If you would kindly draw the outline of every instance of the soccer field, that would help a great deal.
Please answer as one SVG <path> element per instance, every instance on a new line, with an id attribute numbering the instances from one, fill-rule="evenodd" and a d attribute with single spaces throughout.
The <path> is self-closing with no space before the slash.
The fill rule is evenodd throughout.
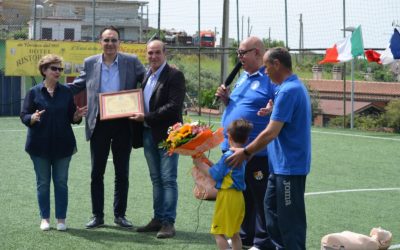
<path id="1" fill-rule="evenodd" d="M 65 233 L 54 230 L 56 220 L 51 217 L 53 230 L 42 232 L 39 228 L 40 221 L 35 188 L 35 177 L 31 161 L 24 149 L 27 128 L 15 117 L 0 118 L 0 249 L 172 249 L 217 249 L 213 239 L 209 234 L 209 230 L 214 202 L 196 200 L 192 195 L 193 183 L 190 171 L 192 165 L 190 157 L 180 156 L 178 178 L 179 196 L 176 226 L 177 233 L 175 238 L 163 240 L 156 239 L 154 233 L 140 234 L 132 230 L 125 230 L 114 226 L 112 209 L 114 173 L 111 158 L 105 176 L 105 227 L 93 230 L 85 230 L 84 225 L 91 216 L 90 185 L 90 163 L 89 144 L 85 141 L 83 124 L 73 127 L 77 139 L 78 151 L 72 158 L 69 175 L 69 202 L 67 220 L 68 229 Z M 356 131 L 312 128 L 312 159 L 311 174 L 307 177 L 306 200 L 308 228 L 307 235 L 307 249 L 320 249 L 320 240 L 325 234 L 347 230 L 368 235 L 371 228 L 379 226 L 393 233 L 392 249 L 400 248 L 400 180 L 399 176 L 400 148 L 400 134 L 373 133 Z M 142 150 L 134 150 L 131 157 L 129 194 L 127 216 L 137 227 L 146 224 L 152 216 L 152 191 L 146 163 Z M 215 161 L 221 156 L 219 150 L 215 148 L 210 154 L 210 158 Z M 52 198 L 52 215 L 54 215 L 54 203 Z"/>

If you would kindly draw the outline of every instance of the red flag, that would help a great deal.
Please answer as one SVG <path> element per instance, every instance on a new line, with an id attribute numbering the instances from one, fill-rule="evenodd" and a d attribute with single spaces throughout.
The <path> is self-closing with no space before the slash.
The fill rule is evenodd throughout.
<path id="1" fill-rule="evenodd" d="M 379 64 L 382 64 L 380 58 L 381 54 L 373 50 L 366 50 L 365 53 L 366 59 L 367 57 L 368 62 L 375 62 Z"/>
<path id="2" fill-rule="evenodd" d="M 319 64 L 330 63 L 335 63 L 339 62 L 338 57 L 338 53 L 336 45 L 336 43 L 333 48 L 330 48 L 326 49 L 326 54 L 323 60 L 320 61 Z"/>

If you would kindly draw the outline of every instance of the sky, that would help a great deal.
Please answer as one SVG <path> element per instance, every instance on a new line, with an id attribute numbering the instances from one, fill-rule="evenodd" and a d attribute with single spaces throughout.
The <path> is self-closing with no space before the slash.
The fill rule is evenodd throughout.
<path id="1" fill-rule="evenodd" d="M 287 0 L 288 32 L 288 46 L 293 49 L 299 48 L 300 38 L 300 13 L 302 16 L 303 26 L 304 48 L 323 48 L 332 47 L 334 43 L 343 39 L 343 0 Z M 285 22 L 285 0 L 230 0 L 229 37 L 237 40 L 237 20 L 239 19 L 239 39 L 246 38 L 248 34 L 266 38 L 270 37 L 274 40 L 286 41 Z M 392 22 L 400 24 L 400 0 L 346 0 L 345 5 L 346 15 L 346 27 L 361 25 L 362 29 L 365 48 L 385 48 L 393 32 Z M 190 34 L 194 34 L 198 29 L 198 0 L 162 0 L 161 5 L 161 28 L 183 30 Z M 200 30 L 216 30 L 218 34 L 217 40 L 222 32 L 223 0 L 200 0 Z M 150 26 L 157 28 L 158 24 L 158 0 L 147 0 L 149 4 L 149 22 Z M 237 19 L 237 1 L 239 5 L 239 14 Z"/>

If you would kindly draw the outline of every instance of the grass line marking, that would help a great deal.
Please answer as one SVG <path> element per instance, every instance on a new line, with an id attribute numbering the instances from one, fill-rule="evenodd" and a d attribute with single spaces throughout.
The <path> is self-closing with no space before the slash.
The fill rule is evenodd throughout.
<path id="1" fill-rule="evenodd" d="M 373 188 L 369 189 L 357 189 L 339 190 L 326 191 L 316 192 L 311 192 L 305 193 L 305 196 L 321 195 L 326 194 L 340 193 L 359 192 L 365 192 L 384 191 L 400 191 L 400 188 Z"/>
<path id="2" fill-rule="evenodd" d="M 6 129 L 4 130 L 0 130 L 0 132 L 27 132 L 27 129 Z M 73 130 L 74 129 L 84 128 L 86 126 L 82 125 L 84 126 L 72 126 Z"/>
<path id="3" fill-rule="evenodd" d="M 392 249 L 400 249 L 400 244 L 395 244 L 397 245 L 393 245 L 389 247 L 389 250 Z"/>
<path id="4" fill-rule="evenodd" d="M 391 138 L 375 136 L 371 136 L 361 135 L 351 134 L 335 132 L 331 132 L 315 131 L 315 130 L 311 132 L 314 133 L 327 134 L 336 135 L 347 136 L 354 137 L 367 138 L 376 139 L 385 140 L 400 141 L 400 138 Z"/>

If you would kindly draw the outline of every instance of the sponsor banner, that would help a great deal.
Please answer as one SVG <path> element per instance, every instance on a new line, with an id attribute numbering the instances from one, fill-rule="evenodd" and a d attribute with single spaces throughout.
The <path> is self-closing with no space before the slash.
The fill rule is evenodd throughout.
<path id="1" fill-rule="evenodd" d="M 47 54 L 57 54 L 63 58 L 64 75 L 69 76 L 77 76 L 83 68 L 83 62 L 85 58 L 103 52 L 99 43 L 91 42 L 44 41 L 26 40 L 7 40 L 6 45 L 5 58 L 6 56 L 5 71 L 5 75 L 10 76 L 36 76 L 40 75 L 37 64 L 40 58 Z M 132 54 L 136 54 L 141 62 L 145 62 L 146 46 L 145 44 L 120 43 L 120 52 Z"/>

